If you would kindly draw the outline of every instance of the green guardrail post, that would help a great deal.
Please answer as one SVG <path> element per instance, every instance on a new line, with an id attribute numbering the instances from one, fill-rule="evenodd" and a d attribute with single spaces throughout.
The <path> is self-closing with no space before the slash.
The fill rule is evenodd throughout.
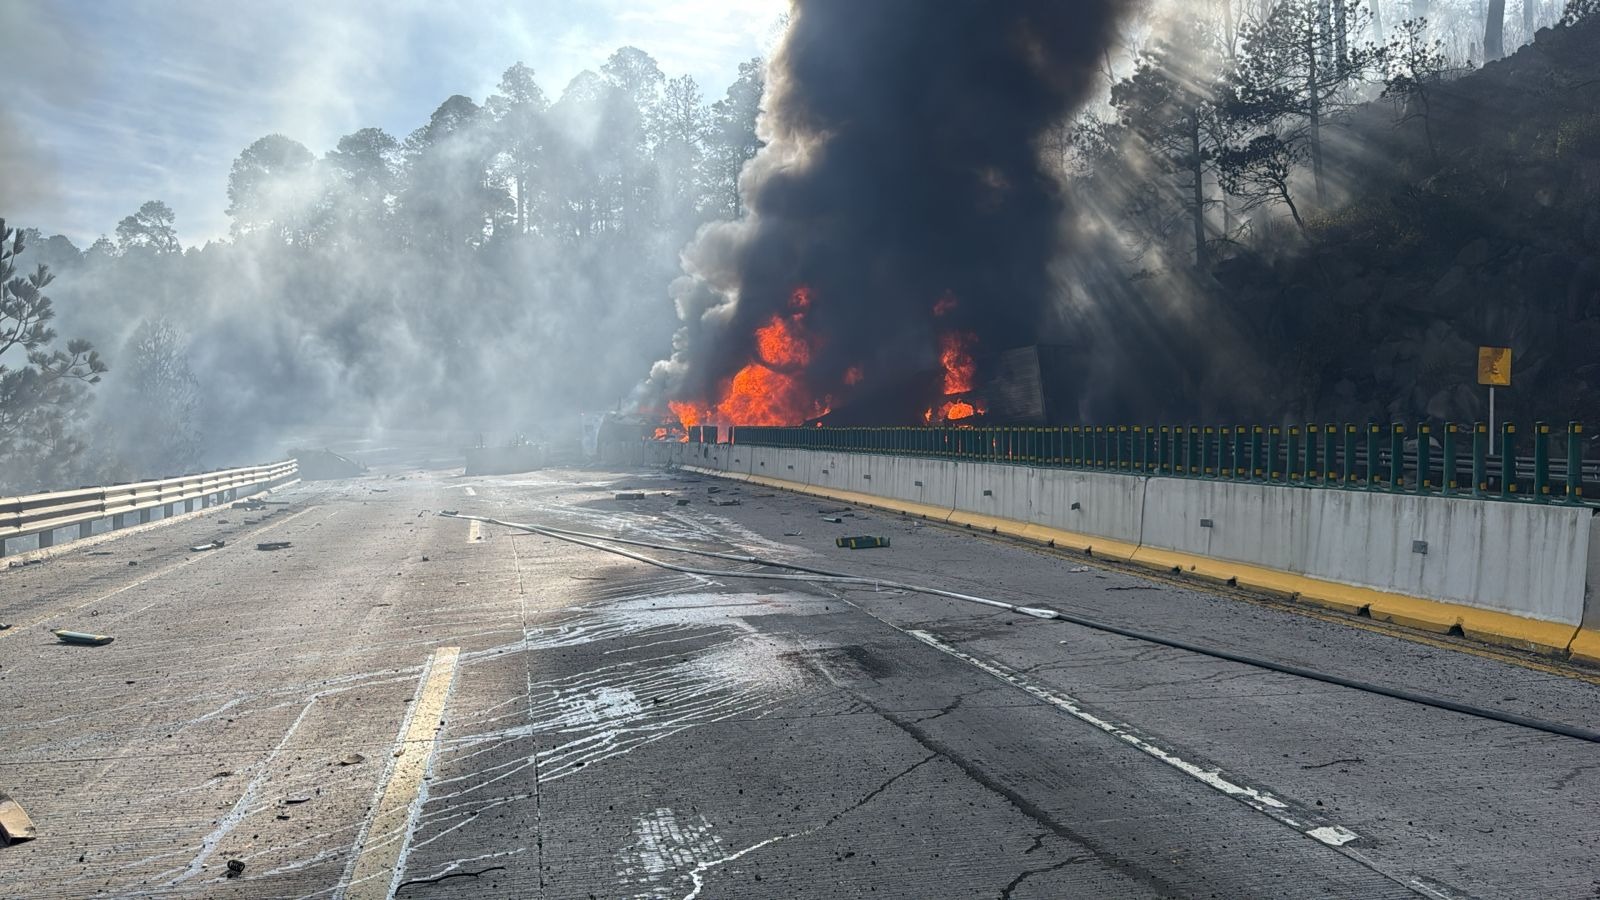
<path id="1" fill-rule="evenodd" d="M 1265 430 L 1262 426 L 1251 426 L 1249 456 L 1250 480 L 1255 481 L 1262 481 L 1265 477 L 1263 452 L 1263 441 Z"/>
<path id="2" fill-rule="evenodd" d="M 1266 480 L 1272 482 L 1278 481 L 1281 474 L 1279 467 L 1279 458 L 1281 427 L 1275 425 L 1268 428 L 1267 439 L 1266 464 L 1267 469 Z"/>
<path id="3" fill-rule="evenodd" d="M 1569 503 L 1582 503 L 1582 468 L 1583 460 L 1582 425 L 1575 421 L 1569 421 L 1567 431 L 1567 463 L 1565 499 Z"/>
<path id="4" fill-rule="evenodd" d="M 1300 429 L 1298 425 L 1292 425 L 1287 428 L 1286 469 L 1286 481 L 1292 483 L 1299 482 L 1301 478 L 1300 464 L 1302 460 L 1300 446 Z"/>
<path id="5" fill-rule="evenodd" d="M 1170 474 L 1170 459 L 1168 447 L 1170 432 L 1170 426 L 1160 426 L 1157 438 L 1157 474 L 1164 476 Z"/>
<path id="6" fill-rule="evenodd" d="M 1488 436 L 1487 425 L 1481 421 L 1473 424 L 1472 437 L 1472 496 L 1479 498 L 1484 496 L 1488 488 L 1486 463 L 1487 459 Z"/>
<path id="7" fill-rule="evenodd" d="M 1234 428 L 1234 453 L 1233 457 L 1234 471 L 1234 478 L 1238 480 L 1249 480 L 1249 468 L 1250 462 L 1248 448 L 1250 431 L 1249 426 L 1240 425 Z"/>
<path id="8" fill-rule="evenodd" d="M 1366 467 L 1365 482 L 1368 490 L 1374 489 L 1381 479 L 1379 440 L 1380 426 L 1375 423 L 1369 423 L 1368 428 L 1366 446 Z"/>
<path id="9" fill-rule="evenodd" d="M 1501 498 L 1506 499 L 1513 499 L 1517 489 L 1515 462 L 1515 423 L 1507 422 L 1502 425 L 1501 434 Z"/>
<path id="10" fill-rule="evenodd" d="M 1404 425 L 1399 423 L 1392 423 L 1391 428 L 1389 489 L 1395 491 L 1403 490 L 1405 484 L 1404 473 L 1404 445 L 1406 430 Z"/>
<path id="11" fill-rule="evenodd" d="M 1319 466 L 1319 443 L 1321 431 L 1320 427 L 1313 423 L 1309 423 L 1305 426 L 1306 430 L 1304 466 L 1305 479 L 1308 484 L 1317 484 L 1321 482 L 1322 473 Z"/>
<path id="12" fill-rule="evenodd" d="M 1215 458 L 1215 432 L 1213 426 L 1204 426 L 1201 435 L 1200 461 L 1201 459 L 1200 472 L 1204 477 L 1211 478 L 1215 477 L 1216 471 L 1213 465 Z"/>
<path id="13" fill-rule="evenodd" d="M 1197 478 L 1202 477 L 1203 463 L 1202 455 L 1203 447 L 1202 427 L 1190 425 L 1188 430 L 1187 453 L 1187 461 L 1190 477 Z"/>
<path id="14" fill-rule="evenodd" d="M 1180 476 L 1187 476 L 1187 469 L 1186 426 L 1173 426 L 1173 441 L 1171 462 L 1173 474 Z"/>
<path id="15" fill-rule="evenodd" d="M 1535 423 L 1534 440 L 1533 500 L 1542 503 L 1550 502 L 1549 469 L 1549 425 L 1543 421 Z"/>
<path id="16" fill-rule="evenodd" d="M 1444 426 L 1442 442 L 1442 457 L 1441 490 L 1446 495 L 1454 495 L 1459 489 L 1458 466 L 1458 426 L 1453 422 L 1447 422 Z"/>
<path id="17" fill-rule="evenodd" d="M 1138 424 L 1131 427 L 1132 452 L 1133 460 L 1132 465 L 1135 470 L 1142 473 L 1146 468 L 1146 450 L 1144 428 Z"/>
<path id="18" fill-rule="evenodd" d="M 1425 423 L 1419 423 L 1417 430 L 1417 448 L 1416 489 L 1418 493 L 1427 493 L 1433 490 L 1432 470 L 1432 451 L 1431 424 Z"/>
<path id="19" fill-rule="evenodd" d="M 1343 453 L 1341 461 L 1341 482 L 1346 487 L 1352 487 L 1359 479 L 1356 468 L 1357 426 L 1347 422 L 1344 427 L 1343 442 Z"/>

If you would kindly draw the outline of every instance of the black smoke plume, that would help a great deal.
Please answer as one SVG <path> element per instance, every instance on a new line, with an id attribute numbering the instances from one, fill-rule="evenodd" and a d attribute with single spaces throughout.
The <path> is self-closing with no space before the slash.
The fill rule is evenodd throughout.
<path id="1" fill-rule="evenodd" d="M 956 329 L 976 334 L 978 355 L 1036 341 L 1060 292 L 1049 269 L 1061 250 L 1064 201 L 1060 182 L 1041 165 L 1037 144 L 1041 135 L 1087 97 L 1125 0 L 795 0 L 790 27 L 770 66 L 763 127 L 768 144 L 745 170 L 742 186 L 748 213 L 738 222 L 709 227 L 684 253 L 687 275 L 673 289 L 684 324 L 672 360 L 656 364 L 651 384 L 672 399 L 713 402 L 732 374 L 757 358 L 754 331 L 787 309 L 796 286 L 812 289 L 806 327 L 816 340 L 803 377 L 813 396 L 843 401 L 911 371 L 937 371 L 939 334 Z M 944 296 L 957 302 L 940 316 L 933 311 Z M 847 384 L 852 367 L 860 367 L 860 388 Z"/>

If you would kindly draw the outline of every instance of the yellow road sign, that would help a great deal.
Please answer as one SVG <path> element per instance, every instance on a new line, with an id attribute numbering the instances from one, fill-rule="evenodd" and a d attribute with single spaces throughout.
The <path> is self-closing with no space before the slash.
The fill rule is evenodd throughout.
<path id="1" fill-rule="evenodd" d="M 1480 347 L 1478 354 L 1478 383 L 1482 385 L 1495 386 L 1509 386 L 1511 382 L 1511 349 L 1502 347 Z"/>

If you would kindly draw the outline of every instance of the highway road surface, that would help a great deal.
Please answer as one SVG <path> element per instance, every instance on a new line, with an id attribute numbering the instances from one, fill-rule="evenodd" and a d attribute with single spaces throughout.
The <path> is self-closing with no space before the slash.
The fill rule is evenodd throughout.
<path id="1" fill-rule="evenodd" d="M 45 563 L 0 571 L 0 785 L 37 824 L 38 839 L 0 848 L 0 897 L 809 898 L 1318 897 L 1571 898 L 1600 896 L 1600 745 L 1309 680 L 1004 609 L 866 584 L 746 578 L 780 569 L 632 545 L 630 553 L 713 574 L 676 571 L 541 534 L 440 515 L 441 511 L 754 556 L 1042 607 L 1568 725 L 1600 728 L 1600 678 L 1440 640 L 1409 640 L 1367 623 L 1105 568 L 1097 562 L 861 510 L 829 523 L 823 500 L 660 471 L 551 470 L 489 479 L 396 466 L 353 481 L 291 484 L 264 511 L 227 510 L 86 545 L 64 545 Z M 105 647 L 57 644 L 52 627 L 113 635 Z M 889 549 L 840 550 L 838 535 L 889 536 Z"/>

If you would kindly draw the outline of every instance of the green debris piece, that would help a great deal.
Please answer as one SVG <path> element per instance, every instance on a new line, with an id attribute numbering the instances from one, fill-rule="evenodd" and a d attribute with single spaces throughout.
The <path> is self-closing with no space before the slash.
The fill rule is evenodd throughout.
<path id="1" fill-rule="evenodd" d="M 886 548 L 890 546 L 890 539 L 886 537 L 864 536 L 836 537 L 836 546 L 853 550 L 858 549 Z"/>
<path id="2" fill-rule="evenodd" d="M 97 646 L 108 644 L 115 639 L 111 636 L 79 632 L 61 629 L 51 632 L 63 643 L 82 645 Z"/>

